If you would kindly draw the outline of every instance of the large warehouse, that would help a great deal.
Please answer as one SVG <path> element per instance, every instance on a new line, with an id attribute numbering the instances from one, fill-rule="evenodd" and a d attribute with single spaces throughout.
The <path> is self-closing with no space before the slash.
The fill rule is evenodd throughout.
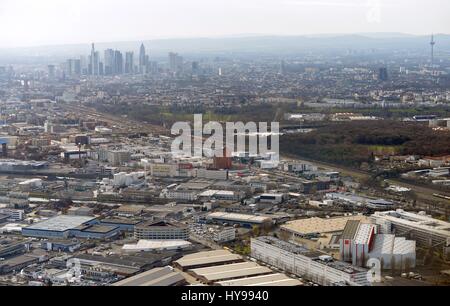
<path id="1" fill-rule="evenodd" d="M 375 236 L 373 248 L 369 254 L 369 258 L 374 258 L 379 259 L 382 269 L 394 269 L 403 271 L 407 271 L 411 268 L 414 268 L 416 264 L 416 241 L 412 240 L 407 240 L 403 237 L 396 237 L 391 234 L 380 234 Z"/>
<path id="2" fill-rule="evenodd" d="M 130 277 L 115 283 L 111 286 L 171 286 L 182 285 L 186 282 L 184 278 L 181 273 L 174 271 L 171 267 L 168 266 L 164 267 L 155 268 L 150 270 Z"/>
<path id="3" fill-rule="evenodd" d="M 355 220 L 349 220 L 340 239 L 340 252 L 341 260 L 350 262 L 354 265 L 364 267 L 368 265 L 369 259 L 379 259 L 382 269 L 393 269 L 406 270 L 415 267 L 416 259 L 416 242 L 413 240 L 407 240 L 403 237 L 396 237 L 392 234 L 378 234 L 378 226 L 374 224 L 362 223 Z"/>
<path id="4" fill-rule="evenodd" d="M 397 209 L 396 211 L 377 212 L 371 216 L 380 227 L 381 233 L 389 234 L 393 233 L 406 236 L 417 241 L 418 245 L 425 246 L 433 246 L 442 248 L 447 255 L 450 254 L 450 223 L 435 219 L 423 213 L 415 213 L 407 212 L 401 209 Z"/>
<path id="5" fill-rule="evenodd" d="M 134 235 L 136 239 L 159 240 L 188 240 L 190 231 L 188 227 L 183 225 L 179 226 L 170 223 L 165 221 L 151 221 L 147 222 L 144 222 L 136 225 L 134 231 Z"/>
<path id="6" fill-rule="evenodd" d="M 298 286 L 302 285 L 302 282 L 296 279 L 291 278 L 281 273 L 272 273 L 274 274 L 269 274 L 256 276 L 237 279 L 228 280 L 224 281 L 216 282 L 216 285 L 225 286 Z"/>
<path id="7" fill-rule="evenodd" d="M 215 250 L 211 251 L 202 252 L 186 255 L 174 262 L 174 266 L 175 266 L 184 271 L 190 269 L 206 267 L 215 265 L 235 263 L 239 262 L 243 262 L 241 255 L 233 254 L 226 250 Z"/>
<path id="8" fill-rule="evenodd" d="M 236 279 L 244 277 L 255 276 L 259 275 L 272 274 L 272 270 L 266 267 L 261 266 L 253 262 L 243 262 L 239 263 L 236 263 L 217 266 L 207 267 L 195 269 L 189 271 L 198 279 L 207 284 L 212 284 L 216 282 L 232 279 Z"/>
<path id="9" fill-rule="evenodd" d="M 158 251 L 181 250 L 192 248 L 192 244 L 188 241 L 182 240 L 140 240 L 135 244 L 123 244 L 122 250 L 126 252 L 154 252 Z"/>
<path id="10" fill-rule="evenodd" d="M 117 226 L 99 225 L 99 220 L 94 217 L 65 215 L 60 215 L 31 225 L 22 229 L 22 235 L 24 236 L 42 238 L 69 238 L 71 237 L 97 239 L 106 239 L 114 237 L 120 232 L 120 228 Z"/>
<path id="11" fill-rule="evenodd" d="M 332 218 L 320 218 L 316 217 L 305 219 L 301 219 L 290 221 L 280 227 L 281 230 L 289 233 L 295 236 L 302 237 L 307 237 L 313 235 L 327 233 L 332 233 L 339 232 L 343 231 L 346 225 L 347 221 L 352 220 L 356 220 L 363 221 L 367 219 L 365 216 L 359 215 L 355 215 L 353 216 L 348 216 Z"/>
<path id="12" fill-rule="evenodd" d="M 187 255 L 174 262 L 174 267 L 181 269 L 189 274 L 197 280 L 206 285 L 235 286 L 299 286 L 303 283 L 296 279 L 291 278 L 279 273 L 275 273 L 267 267 L 262 266 L 254 262 L 246 261 L 239 255 L 230 252 L 226 250 L 214 250 Z"/>
<path id="13" fill-rule="evenodd" d="M 256 259 L 285 271 L 299 276 L 322 285 L 338 285 L 367 286 L 371 285 L 368 276 L 368 270 L 364 268 L 356 267 L 344 262 L 336 261 L 329 256 L 317 251 L 312 251 L 292 243 L 286 242 L 276 238 L 266 236 L 251 239 L 251 256 Z"/>
<path id="14" fill-rule="evenodd" d="M 251 215 L 247 214 L 229 213 L 223 212 L 215 212 L 208 215 L 207 218 L 209 220 L 220 223 L 237 224 L 246 227 L 258 226 L 262 226 L 266 224 L 271 224 L 273 220 L 269 217 Z"/>

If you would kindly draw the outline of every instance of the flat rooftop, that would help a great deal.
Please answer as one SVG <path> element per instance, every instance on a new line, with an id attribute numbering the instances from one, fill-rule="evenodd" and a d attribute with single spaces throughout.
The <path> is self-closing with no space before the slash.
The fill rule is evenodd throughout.
<path id="1" fill-rule="evenodd" d="M 187 228 L 187 226 L 183 225 L 176 225 L 169 222 L 167 222 L 163 220 L 159 220 L 157 221 L 147 221 L 136 225 L 136 228 L 143 229 L 180 229 Z"/>
<path id="2" fill-rule="evenodd" d="M 61 216 L 56 216 L 51 218 L 26 227 L 26 229 L 33 230 L 37 230 L 56 231 L 63 232 L 72 229 L 76 228 L 86 223 L 95 219 L 95 217 L 79 216 L 59 215 Z"/>
<path id="3" fill-rule="evenodd" d="M 173 271 L 170 267 L 160 267 L 162 268 L 157 268 L 138 274 L 115 283 L 111 286 L 170 286 L 185 280 L 181 273 Z"/>
<path id="4" fill-rule="evenodd" d="M 97 233 L 104 234 L 108 233 L 118 228 L 116 227 L 118 226 L 100 225 L 92 225 L 82 230 L 85 232 Z"/>
<path id="5" fill-rule="evenodd" d="M 126 219 L 112 218 L 110 219 L 103 219 L 99 221 L 102 223 L 112 224 L 116 224 L 121 225 L 119 224 L 128 225 L 134 225 L 138 224 L 142 222 L 142 220 L 130 219 Z"/>
<path id="6" fill-rule="evenodd" d="M 442 237 L 450 238 L 450 223 L 441 220 L 435 219 L 428 215 L 423 214 L 419 214 L 408 212 L 399 209 L 394 211 L 377 212 L 371 216 L 377 219 L 382 219 L 409 227 L 434 233 Z"/>
<path id="7" fill-rule="evenodd" d="M 290 221 L 285 224 L 281 226 L 281 229 L 301 235 L 304 235 L 320 233 L 329 233 L 343 231 L 347 223 L 347 221 L 351 220 L 364 221 L 368 220 L 367 217 L 360 215 L 353 216 L 347 216 L 325 219 L 327 218 L 321 218 L 315 217 L 306 219 L 302 219 Z"/>
<path id="8" fill-rule="evenodd" d="M 236 254 L 232 254 L 231 252 L 224 250 L 217 250 L 211 251 L 202 252 L 186 255 L 174 262 L 180 266 L 187 269 L 190 267 L 205 265 L 211 265 L 230 262 L 237 261 L 243 261 L 242 257 Z"/>
<path id="9" fill-rule="evenodd" d="M 272 245 L 279 248 L 283 250 L 285 250 L 291 253 L 305 256 L 314 258 L 326 254 L 321 252 L 313 250 L 309 250 L 308 248 L 292 243 L 281 240 L 273 237 L 267 236 L 261 236 L 256 238 L 251 238 L 262 242 L 263 242 L 267 244 Z"/>
<path id="10" fill-rule="evenodd" d="M 195 269 L 189 270 L 197 276 L 202 278 L 209 282 L 213 282 L 215 281 L 245 277 L 265 274 L 272 273 L 272 270 L 266 267 L 261 266 L 256 263 L 252 262 L 241 262 L 243 263 L 238 263 L 209 267 Z"/>
<path id="11" fill-rule="evenodd" d="M 230 280 L 216 282 L 217 285 L 224 286 L 300 286 L 304 283 L 296 279 L 290 278 L 283 274 L 279 273 L 272 274 L 264 275 L 249 277 L 241 278 Z"/>
<path id="12" fill-rule="evenodd" d="M 125 244 L 122 248 L 122 250 L 127 251 L 141 251 L 158 249 L 162 249 L 187 248 L 192 246 L 192 243 L 184 240 L 139 240 L 137 244 Z"/>
<path id="13" fill-rule="evenodd" d="M 348 263 L 334 260 L 328 261 L 323 260 L 319 257 L 327 254 L 317 251 L 311 251 L 305 248 L 289 242 L 286 242 L 276 238 L 268 236 L 261 236 L 263 237 L 251 238 L 275 246 L 281 249 L 298 255 L 302 255 L 309 258 L 313 261 L 346 273 L 351 274 L 366 272 L 368 271 L 367 269 L 354 266 Z"/>
<path id="14" fill-rule="evenodd" d="M 231 213 L 221 212 L 213 212 L 215 213 L 211 213 L 206 217 L 209 219 L 216 219 L 233 221 L 238 222 L 243 222 L 256 223 L 258 224 L 271 221 L 271 217 L 258 216 L 246 214 Z"/>

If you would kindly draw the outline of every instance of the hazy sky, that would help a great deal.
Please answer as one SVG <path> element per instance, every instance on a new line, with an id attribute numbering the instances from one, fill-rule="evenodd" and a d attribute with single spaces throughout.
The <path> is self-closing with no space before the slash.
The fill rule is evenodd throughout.
<path id="1" fill-rule="evenodd" d="M 330 33 L 381 32 L 401 32 L 414 34 L 445 33 L 450 32 L 450 0 L 444 0 L 0 0 L 0 47 L 31 46 L 35 45 L 98 42 L 105 42 L 142 39 L 186 37 L 209 37 L 245 34 L 273 34 L 286 35 Z"/>

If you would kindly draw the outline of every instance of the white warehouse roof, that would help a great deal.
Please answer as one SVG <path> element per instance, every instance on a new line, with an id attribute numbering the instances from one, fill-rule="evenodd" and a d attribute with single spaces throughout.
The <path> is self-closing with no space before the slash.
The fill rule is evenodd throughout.
<path id="1" fill-rule="evenodd" d="M 27 229 L 34 230 L 62 231 L 66 231 L 77 227 L 85 223 L 95 219 L 95 217 L 79 216 L 60 215 L 38 223 L 28 226 Z"/>
<path id="2" fill-rule="evenodd" d="M 234 221 L 241 222 L 259 223 L 270 222 L 272 218 L 259 216 L 245 214 L 231 213 L 219 212 L 215 212 L 208 215 L 208 219 L 218 219 Z"/>
<path id="3" fill-rule="evenodd" d="M 290 278 L 283 274 L 279 273 L 272 274 L 264 275 L 249 277 L 241 278 L 229 280 L 224 281 L 216 282 L 217 285 L 226 286 L 298 286 L 302 285 L 302 282 L 296 279 Z"/>

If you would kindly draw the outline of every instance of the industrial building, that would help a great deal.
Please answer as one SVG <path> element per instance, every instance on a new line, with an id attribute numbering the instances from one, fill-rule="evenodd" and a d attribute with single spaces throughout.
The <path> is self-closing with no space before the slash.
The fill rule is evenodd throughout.
<path id="1" fill-rule="evenodd" d="M 305 219 L 301 219 L 290 221 L 280 227 L 281 230 L 289 233 L 295 236 L 300 237 L 304 237 L 315 236 L 319 234 L 330 233 L 342 232 L 346 225 L 348 220 L 357 220 L 362 221 L 368 219 L 362 215 L 355 215 L 353 216 L 348 216 L 332 218 L 320 218 L 316 217 Z"/>
<path id="2" fill-rule="evenodd" d="M 0 209 L 0 214 L 7 216 L 6 220 L 17 221 L 21 221 L 23 220 L 25 215 L 25 211 L 20 209 L 13 209 L 3 208 L 5 209 Z"/>
<path id="3" fill-rule="evenodd" d="M 404 236 L 417 241 L 418 245 L 426 247 L 436 247 L 442 249 L 445 254 L 450 254 L 450 223 L 432 218 L 424 213 L 416 213 L 408 212 L 398 209 L 394 211 L 377 212 L 371 216 L 376 224 L 380 225 L 380 233 L 389 234 L 393 233 L 398 236 Z"/>
<path id="4" fill-rule="evenodd" d="M 4 172 L 13 171 L 28 171 L 39 170 L 43 169 L 48 168 L 49 164 L 48 162 L 32 161 L 26 161 L 10 159 L 4 159 L 0 161 L 0 171 L 6 171 Z"/>
<path id="5" fill-rule="evenodd" d="M 262 275 L 271 274 L 272 270 L 266 267 L 261 266 L 256 263 L 252 262 L 240 262 L 242 263 L 237 263 L 214 266 L 201 268 L 191 269 L 188 271 L 195 277 L 203 283 L 208 284 L 212 284 L 216 282 L 247 277 Z"/>
<path id="6" fill-rule="evenodd" d="M 1 240 L 0 241 L 0 258 L 5 258 L 24 253 L 29 247 L 29 242 L 19 242 L 7 239 L 3 239 Z"/>
<path id="7" fill-rule="evenodd" d="M 228 180 L 229 176 L 229 174 L 228 170 L 214 170 L 202 169 L 198 169 L 197 172 L 197 176 L 198 178 L 202 178 L 216 180 Z"/>
<path id="8" fill-rule="evenodd" d="M 317 251 L 312 251 L 298 245 L 275 238 L 266 236 L 251 239 L 251 256 L 256 259 L 265 263 L 276 267 L 285 271 L 299 276 L 322 285 L 338 285 L 367 286 L 371 285 L 368 270 L 364 268 L 356 267 L 344 262 L 334 260 L 332 257 Z"/>
<path id="9" fill-rule="evenodd" d="M 259 196 L 259 201 L 263 203 L 279 204 L 283 202 L 284 198 L 284 195 L 282 194 L 278 194 L 264 193 Z"/>
<path id="10" fill-rule="evenodd" d="M 139 219 L 121 218 L 106 218 L 100 220 L 100 224 L 104 225 L 115 226 L 119 227 L 121 231 L 132 232 L 134 232 L 135 226 L 143 222 L 143 221 Z"/>
<path id="11" fill-rule="evenodd" d="M 175 250 L 177 251 L 192 248 L 192 243 L 184 240 L 140 240 L 135 244 L 125 244 L 122 248 L 123 251 L 130 252 L 147 252 L 162 251 Z"/>
<path id="12" fill-rule="evenodd" d="M 14 271 L 19 271 L 23 268 L 35 263 L 39 262 L 39 258 L 35 256 L 25 255 L 21 255 L 2 261 L 0 261 L 0 275 L 10 273 Z"/>
<path id="13" fill-rule="evenodd" d="M 373 199 L 348 193 L 327 193 L 325 198 L 355 206 L 366 206 L 370 208 L 377 209 L 392 209 L 394 203 L 383 199 Z"/>
<path id="14" fill-rule="evenodd" d="M 178 165 L 174 164 L 173 164 L 152 163 L 151 165 L 150 163 L 150 170 L 151 176 L 158 177 L 173 177 L 177 175 L 177 166 Z"/>
<path id="15" fill-rule="evenodd" d="M 243 258 L 239 255 L 233 254 L 226 250 L 215 250 L 213 251 L 208 251 L 202 252 L 186 255 L 181 258 L 173 263 L 175 267 L 176 267 L 183 271 L 199 268 L 208 267 L 216 265 L 220 265 L 236 263 L 243 262 Z"/>
<path id="16" fill-rule="evenodd" d="M 217 282 L 214 284 L 221 286 L 236 286 L 234 287 L 241 286 L 301 286 L 302 282 L 296 279 L 291 278 L 281 273 L 274 273 L 272 274 L 268 274 L 256 276 L 229 280 Z"/>
<path id="17" fill-rule="evenodd" d="M 41 243 L 41 248 L 48 251 L 63 252 L 68 252 L 72 253 L 79 249 L 81 246 L 81 242 L 75 239 L 51 239 L 53 240 L 49 240 L 43 241 Z"/>
<path id="18" fill-rule="evenodd" d="M 128 277 L 147 270 L 167 265 L 171 261 L 179 257 L 179 255 L 175 252 L 169 251 L 160 254 L 156 253 L 142 253 L 134 255 L 129 253 L 127 256 L 111 255 L 106 256 L 85 254 L 79 254 L 73 257 L 73 260 L 79 261 L 81 268 L 81 272 L 84 278 L 88 279 L 101 280 L 109 277 L 113 275 Z"/>
<path id="19" fill-rule="evenodd" d="M 275 273 L 269 268 L 250 261 L 244 261 L 241 255 L 233 254 L 226 250 L 216 250 L 186 255 L 174 263 L 174 266 L 185 271 L 202 283 L 208 285 L 231 286 L 299 286 L 303 283 L 299 281 L 280 273 Z"/>
<path id="20" fill-rule="evenodd" d="M 367 257 L 371 258 L 378 259 L 381 265 L 381 269 L 393 269 L 399 271 L 407 271 L 412 268 L 415 268 L 416 264 L 416 241 L 412 240 L 407 240 L 403 237 L 395 237 L 395 235 L 389 234 L 381 234 L 375 235 L 373 247 Z"/>
<path id="21" fill-rule="evenodd" d="M 378 226 L 374 224 L 362 223 L 356 220 L 348 221 L 340 240 L 340 250 L 341 260 L 350 262 L 354 265 L 364 267 L 370 267 L 369 260 L 374 259 L 379 260 L 381 269 L 396 269 L 403 270 L 415 267 L 416 257 L 416 243 L 412 240 L 407 240 L 403 237 L 397 237 L 391 234 L 378 234 Z"/>
<path id="22" fill-rule="evenodd" d="M 197 199 L 203 201 L 215 200 L 222 201 L 239 201 L 242 197 L 243 195 L 239 192 L 230 191 L 226 190 L 207 190 L 203 192 L 202 192 L 197 195 Z"/>
<path id="23" fill-rule="evenodd" d="M 183 225 L 175 225 L 171 223 L 164 221 L 147 221 L 139 224 L 135 226 L 134 233 L 134 237 L 137 239 L 160 240 L 188 240 L 190 232 L 188 227 Z"/>
<path id="24" fill-rule="evenodd" d="M 92 216 L 94 215 L 93 210 L 94 212 L 93 208 L 87 207 L 72 207 L 68 209 L 67 213 L 68 215 L 81 216 Z"/>
<path id="25" fill-rule="evenodd" d="M 99 221 L 95 217 L 78 216 L 60 215 L 31 225 L 22 229 L 22 235 L 27 237 L 48 238 L 69 238 L 71 237 L 97 239 L 106 239 L 114 237 L 119 234 L 120 228 L 116 226 L 101 225 Z"/>
<path id="26" fill-rule="evenodd" d="M 185 279 L 181 273 L 175 271 L 169 266 L 162 267 L 156 268 L 150 270 L 130 277 L 115 283 L 111 286 L 173 286 L 182 285 L 186 283 Z"/>
<path id="27" fill-rule="evenodd" d="M 270 217 L 250 215 L 246 214 L 233 213 L 219 212 L 215 212 L 208 215 L 206 219 L 216 222 L 220 223 L 237 224 L 245 227 L 260 226 L 269 225 L 272 223 L 272 219 Z"/>
<path id="28" fill-rule="evenodd" d="M 352 240 L 351 246 L 352 250 L 352 264 L 356 266 L 366 266 L 367 261 L 369 258 L 369 253 L 372 248 L 375 235 L 376 231 L 376 226 L 372 224 L 362 224 L 360 223 L 358 228 Z"/>
<path id="29" fill-rule="evenodd" d="M 236 229 L 232 227 L 228 227 L 224 228 L 218 229 L 213 232 L 213 240 L 218 243 L 222 243 L 231 241 L 235 240 L 236 236 Z"/>

